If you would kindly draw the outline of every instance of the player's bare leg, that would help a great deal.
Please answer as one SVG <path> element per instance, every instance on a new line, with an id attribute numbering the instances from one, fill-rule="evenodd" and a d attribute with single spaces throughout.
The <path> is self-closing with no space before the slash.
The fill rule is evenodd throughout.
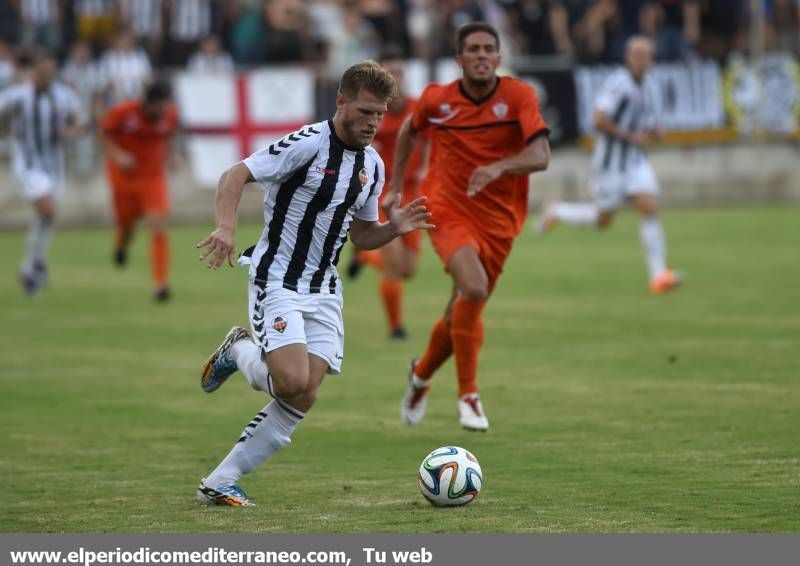
<path id="1" fill-rule="evenodd" d="M 55 201 L 51 195 L 45 195 L 34 201 L 34 216 L 31 221 L 26 241 L 26 250 L 20 270 L 20 281 L 26 294 L 33 297 L 47 282 L 47 273 L 46 258 L 52 236 L 55 214 Z"/>
<path id="2" fill-rule="evenodd" d="M 553 230 L 557 225 L 561 223 L 569 225 L 585 227 L 594 227 L 599 225 L 599 216 L 602 214 L 594 203 L 585 202 L 585 203 L 557 202 L 546 206 L 542 214 L 533 227 L 534 232 L 538 235 L 543 235 Z"/>
<path id="3" fill-rule="evenodd" d="M 657 203 L 655 195 L 647 193 L 640 193 L 633 196 L 632 201 L 640 216 L 640 237 L 645 256 L 648 269 L 650 291 L 654 294 L 663 294 L 678 287 L 682 282 L 682 275 L 678 272 L 674 272 L 667 267 L 666 254 L 666 242 L 662 226 L 657 213 Z"/>
<path id="4" fill-rule="evenodd" d="M 161 212 L 152 212 L 147 215 L 146 220 L 151 233 L 151 245 L 150 254 L 152 273 L 155 288 L 154 293 L 154 299 L 158 302 L 164 302 L 170 299 L 170 292 L 168 284 L 169 256 L 169 243 L 167 230 L 168 222 L 168 214 Z"/>
<path id="5" fill-rule="evenodd" d="M 230 452 L 210 475 L 202 480 L 197 492 L 198 500 L 204 503 L 239 506 L 252 506 L 244 491 L 237 485 L 241 476 L 251 472 L 271 458 L 276 452 L 290 443 L 293 432 L 316 401 L 319 388 L 328 370 L 328 363 L 317 355 L 307 354 L 306 344 L 292 344 L 273 351 L 267 354 L 272 380 L 273 399 L 246 426 L 239 440 Z"/>

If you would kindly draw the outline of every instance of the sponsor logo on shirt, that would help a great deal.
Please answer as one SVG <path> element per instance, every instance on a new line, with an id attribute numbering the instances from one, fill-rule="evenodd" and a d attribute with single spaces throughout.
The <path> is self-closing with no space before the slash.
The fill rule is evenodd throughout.
<path id="1" fill-rule="evenodd" d="M 451 109 L 449 104 L 443 104 L 440 108 L 441 113 L 445 115 L 438 118 L 428 118 L 428 121 L 434 124 L 441 124 L 446 122 L 450 120 L 456 116 L 460 112 L 460 108 L 453 110 Z"/>

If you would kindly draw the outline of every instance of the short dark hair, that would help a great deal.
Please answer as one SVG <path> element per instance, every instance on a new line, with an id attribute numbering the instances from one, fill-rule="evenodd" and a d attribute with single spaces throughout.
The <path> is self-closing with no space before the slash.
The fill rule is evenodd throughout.
<path id="1" fill-rule="evenodd" d="M 146 87 L 144 98 L 145 103 L 153 103 L 166 101 L 171 98 L 171 88 L 169 83 L 163 80 L 156 80 Z"/>
<path id="2" fill-rule="evenodd" d="M 398 88 L 395 80 L 386 70 L 373 60 L 365 60 L 350 67 L 345 71 L 341 79 L 338 91 L 349 101 L 355 99 L 362 88 L 379 97 L 387 101 L 397 97 Z"/>
<path id="3" fill-rule="evenodd" d="M 463 51 L 466 38 L 473 33 L 484 32 L 493 36 L 496 42 L 499 51 L 500 45 L 500 39 L 497 30 L 489 24 L 484 22 L 472 22 L 460 26 L 456 31 L 456 44 L 457 54 L 461 54 Z"/>

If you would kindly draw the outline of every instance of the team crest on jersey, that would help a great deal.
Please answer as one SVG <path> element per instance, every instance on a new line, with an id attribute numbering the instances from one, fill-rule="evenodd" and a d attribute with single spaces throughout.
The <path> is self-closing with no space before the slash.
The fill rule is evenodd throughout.
<path id="1" fill-rule="evenodd" d="M 362 168 L 359 173 L 358 176 L 359 181 L 362 187 L 365 186 L 369 179 L 368 171 L 364 168 Z"/>
<path id="2" fill-rule="evenodd" d="M 452 110 L 450 104 L 446 103 L 444 103 L 440 105 L 440 110 L 441 114 L 445 115 L 450 114 Z"/>
<path id="3" fill-rule="evenodd" d="M 492 108 L 493 112 L 495 116 L 502 119 L 506 117 L 508 113 L 509 108 L 507 104 L 503 102 L 499 102 L 494 104 Z"/>
<path id="4" fill-rule="evenodd" d="M 279 316 L 274 319 L 272 326 L 273 328 L 280 333 L 284 332 L 288 324 L 287 320 L 280 316 Z"/>

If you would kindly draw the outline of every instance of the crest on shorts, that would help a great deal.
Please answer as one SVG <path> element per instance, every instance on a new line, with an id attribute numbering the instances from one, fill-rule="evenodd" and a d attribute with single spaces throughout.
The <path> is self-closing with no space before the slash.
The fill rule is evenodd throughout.
<path id="1" fill-rule="evenodd" d="M 368 171 L 364 168 L 362 168 L 359 173 L 358 176 L 359 181 L 362 187 L 365 186 L 369 179 Z"/>
<path id="2" fill-rule="evenodd" d="M 272 325 L 273 329 L 274 329 L 280 333 L 283 333 L 286 328 L 288 323 L 286 319 L 278 315 L 273 321 Z"/>
<path id="3" fill-rule="evenodd" d="M 502 102 L 497 102 L 499 103 L 494 104 L 492 108 L 493 112 L 495 116 L 502 119 L 506 117 L 508 112 L 509 107 L 506 103 Z"/>

